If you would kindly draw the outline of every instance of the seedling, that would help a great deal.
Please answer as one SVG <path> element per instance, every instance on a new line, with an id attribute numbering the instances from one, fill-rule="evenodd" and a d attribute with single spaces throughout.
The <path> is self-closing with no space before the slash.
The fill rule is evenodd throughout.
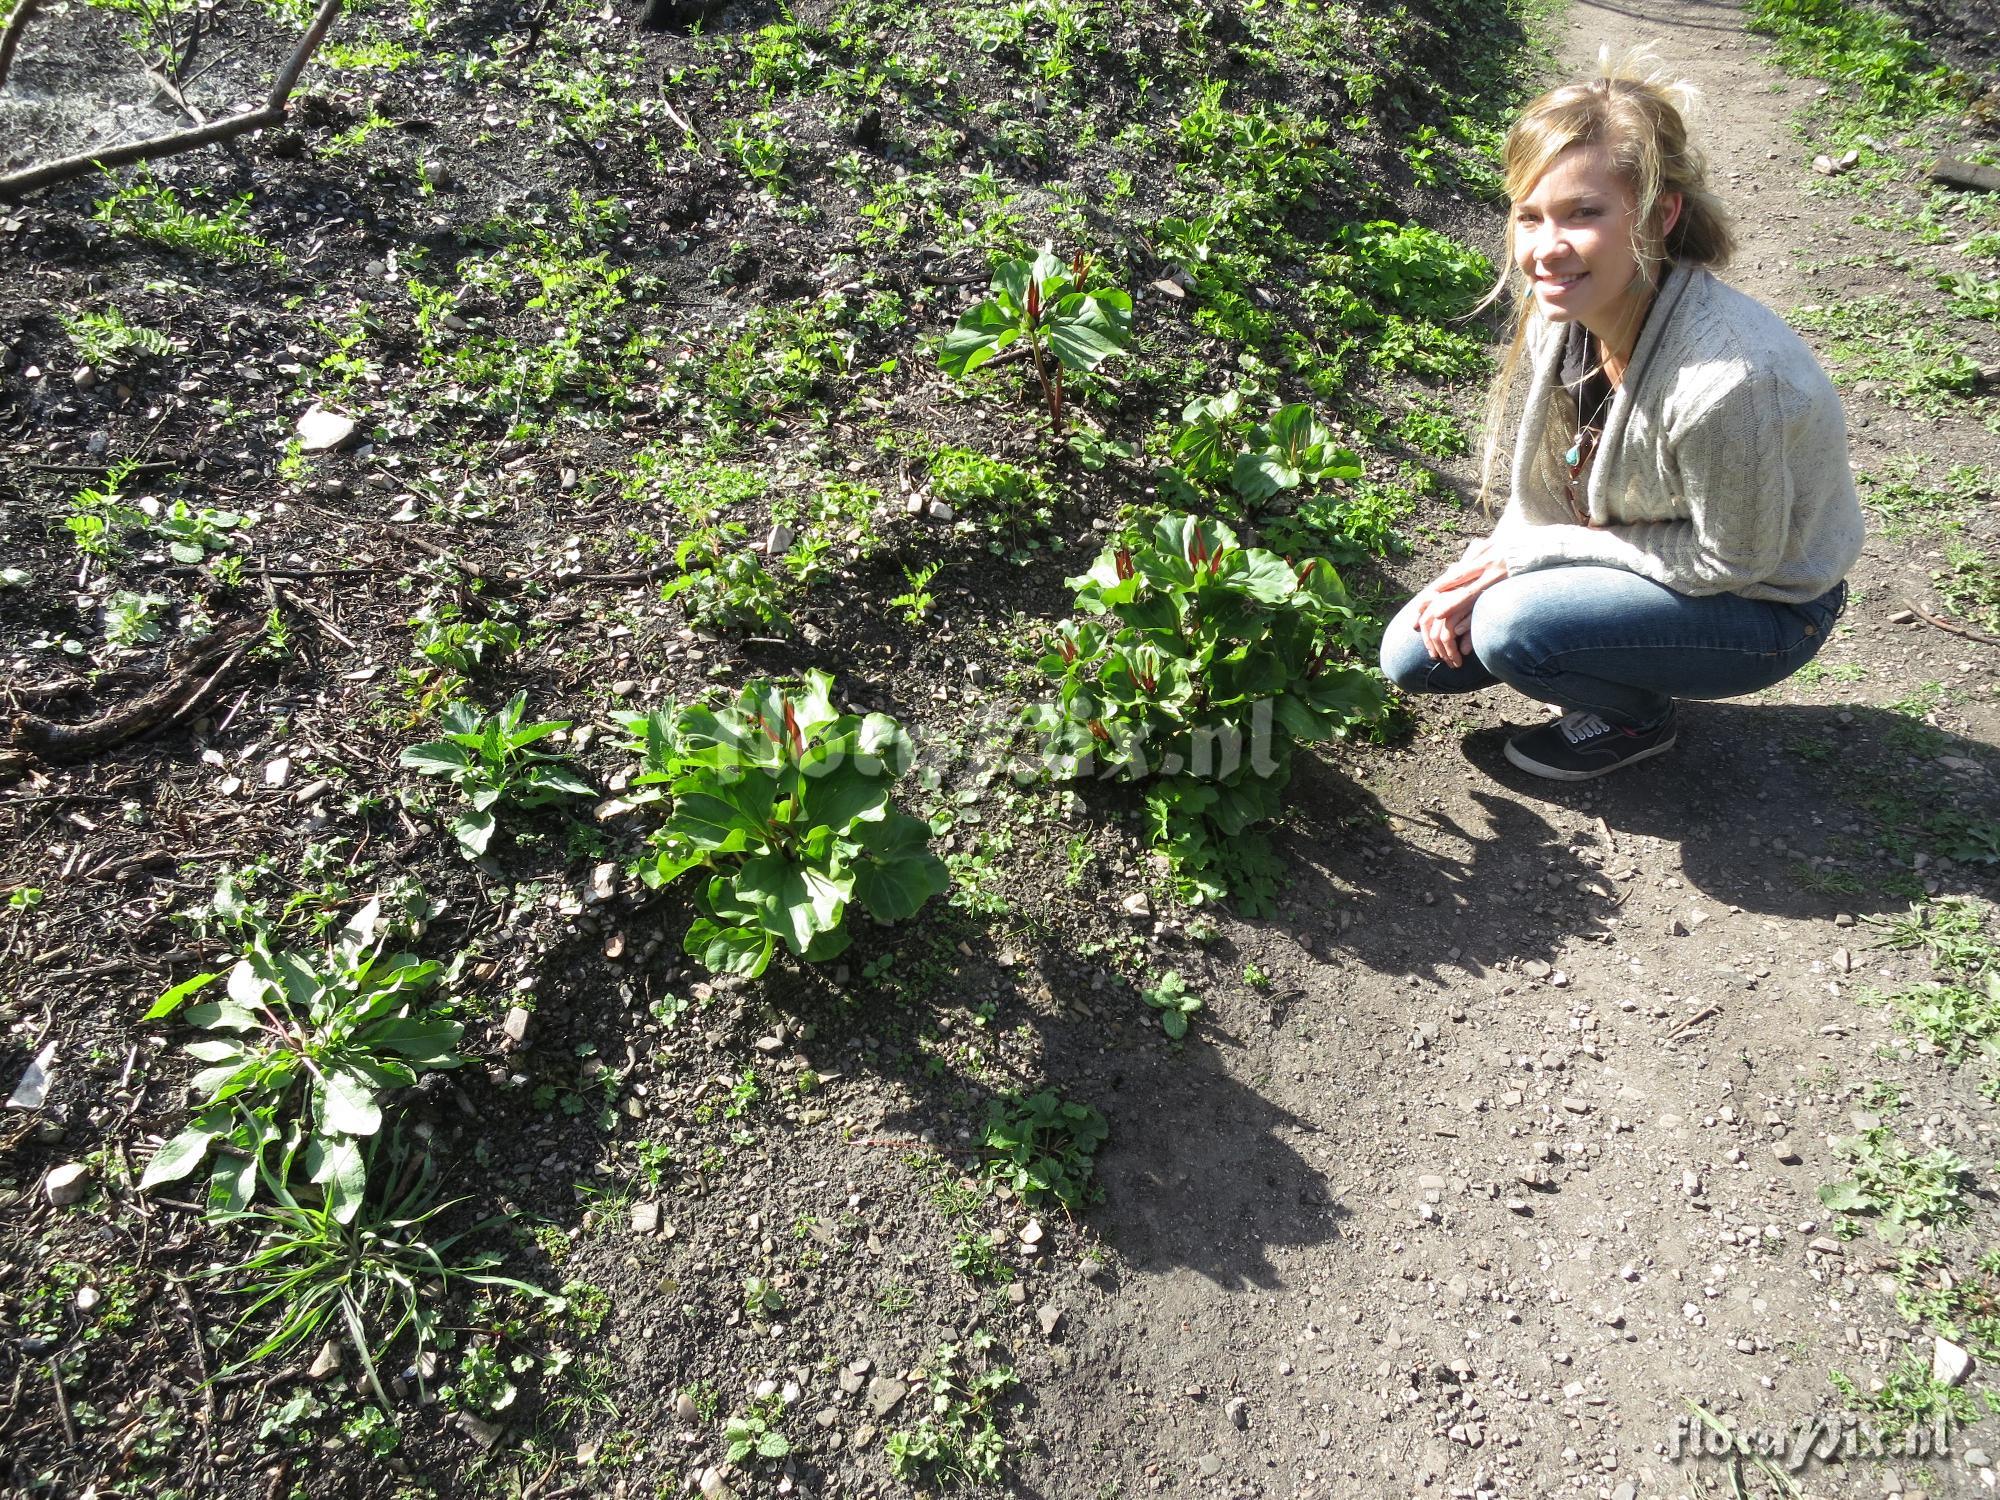
<path id="1" fill-rule="evenodd" d="M 1012 1367 L 987 1363 L 984 1357 L 995 1341 L 992 1333 L 977 1329 L 963 1345 L 942 1344 L 925 1367 L 924 1378 L 930 1397 L 930 1411 L 912 1428 L 892 1432 L 886 1444 L 893 1476 L 908 1483 L 926 1479 L 935 1486 L 999 1483 L 1007 1449 L 996 1420 L 997 1404 L 1019 1383 Z"/>
<path id="2" fill-rule="evenodd" d="M 74 317 L 61 313 L 57 315 L 83 363 L 100 372 L 114 372 L 127 368 L 145 357 L 165 357 L 177 351 L 178 346 L 173 339 L 157 330 L 129 323 L 114 306 L 102 312 L 84 312 Z"/>
<path id="3" fill-rule="evenodd" d="M 104 631 L 107 644 L 120 650 L 129 650 L 159 642 L 162 634 L 161 624 L 170 602 L 165 596 L 122 591 L 108 599 L 104 612 Z"/>
<path id="4" fill-rule="evenodd" d="M 203 508 L 192 508 L 183 501 L 176 500 L 161 514 L 152 527 L 154 534 L 167 542 L 169 553 L 176 563 L 199 564 L 210 554 L 227 552 L 232 546 L 231 531 L 252 524 L 253 518 L 239 513 Z"/>
<path id="5" fill-rule="evenodd" d="M 443 738 L 403 750 L 399 763 L 425 774 L 444 777 L 465 794 L 470 807 L 452 820 L 451 828 L 466 859 L 485 854 L 496 827 L 495 808 L 505 805 L 528 809 L 547 805 L 565 797 L 594 795 L 594 790 L 563 757 L 530 748 L 570 726 L 568 721 L 524 722 L 525 695 L 516 695 L 497 714 L 482 716 L 471 704 L 453 704 L 441 716 L 446 733 Z"/>
<path id="6" fill-rule="evenodd" d="M 964 378 L 1021 341 L 1028 348 L 1049 414 L 1051 432 L 1059 437 L 1063 430 L 1065 372 L 1091 372 L 1112 356 L 1131 352 L 1131 296 L 1110 286 L 1090 287 L 1091 260 L 1082 251 L 1065 264 L 1046 248 L 1031 261 L 1004 258 L 996 265 L 988 297 L 965 314 L 946 338 L 939 359 L 946 374 Z"/>
<path id="7" fill-rule="evenodd" d="M 913 627 L 921 626 L 936 600 L 927 587 L 941 570 L 943 563 L 934 561 L 916 569 L 905 567 L 903 571 L 909 591 L 889 599 L 891 605 L 902 609 L 906 623 Z"/>
<path id="8" fill-rule="evenodd" d="M 1203 1008 L 1203 998 L 1187 989 L 1178 970 L 1169 970 L 1155 986 L 1141 988 L 1140 993 L 1149 1005 L 1160 1011 L 1162 1027 L 1168 1037 L 1177 1040 L 1186 1036 L 1192 1016 Z"/>
<path id="9" fill-rule="evenodd" d="M 755 1460 L 784 1458 L 791 1452 L 789 1441 L 783 1430 L 784 1409 L 781 1398 L 772 1396 L 753 1402 L 744 1413 L 731 1416 L 724 1426 L 725 1461 L 734 1464 L 744 1464 Z"/>

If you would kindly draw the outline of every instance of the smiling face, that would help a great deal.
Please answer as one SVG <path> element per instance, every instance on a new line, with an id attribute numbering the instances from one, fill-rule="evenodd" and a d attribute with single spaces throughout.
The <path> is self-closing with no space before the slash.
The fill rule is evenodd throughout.
<path id="1" fill-rule="evenodd" d="M 1636 251 L 1638 222 L 1635 194 L 1613 169 L 1611 153 L 1601 145 L 1577 145 L 1564 150 L 1526 195 L 1514 202 L 1511 230 L 1515 260 L 1544 316 L 1557 323 L 1579 322 L 1612 348 L 1627 349 L 1653 288 L 1644 280 Z M 1657 210 L 1663 235 L 1679 214 L 1678 194 L 1663 196 Z"/>

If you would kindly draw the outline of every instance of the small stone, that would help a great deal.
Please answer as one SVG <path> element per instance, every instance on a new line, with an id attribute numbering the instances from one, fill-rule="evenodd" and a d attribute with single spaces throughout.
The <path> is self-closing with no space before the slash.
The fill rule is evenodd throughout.
<path id="1" fill-rule="evenodd" d="M 685 1427 L 693 1427 L 699 1420 L 699 1410 L 693 1398 L 687 1392 L 682 1392 L 677 1395 L 675 1405 L 675 1416 L 678 1423 Z"/>
<path id="2" fill-rule="evenodd" d="M 1221 1458 L 1213 1454 L 1208 1454 L 1200 1458 L 1197 1465 L 1199 1473 L 1204 1477 L 1213 1477 L 1219 1474 L 1222 1464 Z"/>
<path id="3" fill-rule="evenodd" d="M 951 522 L 955 517 L 954 507 L 945 502 L 933 499 L 927 504 L 925 512 L 929 519 L 939 522 Z"/>
<path id="4" fill-rule="evenodd" d="M 1680 1183 L 1683 1192 L 1690 1196 L 1698 1196 L 1702 1189 L 1702 1183 L 1698 1174 L 1690 1168 L 1682 1171 Z"/>
<path id="5" fill-rule="evenodd" d="M 1564 1096 L 1561 1102 L 1563 1109 L 1569 1113 L 1577 1115 L 1584 1115 L 1590 1112 L 1591 1106 L 1588 1102 L 1574 1096 Z"/>
<path id="6" fill-rule="evenodd" d="M 1249 1405 L 1247 1398 L 1239 1396 L 1230 1399 L 1225 1406 L 1225 1412 L 1230 1422 L 1239 1430 L 1247 1430 L 1249 1423 L 1248 1413 Z"/>
<path id="7" fill-rule="evenodd" d="M 1801 1163 L 1802 1158 L 1797 1149 L 1784 1140 L 1772 1143 L 1772 1155 L 1779 1164 L 1793 1166 Z"/>
<path id="8" fill-rule="evenodd" d="M 456 1425 L 483 1450 L 491 1450 L 504 1434 L 504 1427 L 488 1422 L 469 1412 L 460 1412 L 456 1419 Z"/>
<path id="9" fill-rule="evenodd" d="M 1048 1304 L 1041 1307 L 1038 1312 L 1038 1322 L 1044 1337 L 1053 1340 L 1064 1318 L 1062 1309 L 1052 1304 Z"/>
<path id="10" fill-rule="evenodd" d="M 102 1302 L 102 1294 L 93 1286 L 85 1285 L 78 1288 L 74 1297 L 74 1306 L 80 1313 L 89 1314 Z"/>
<path id="11" fill-rule="evenodd" d="M 1522 965 L 1522 972 L 1532 979 L 1547 979 L 1552 972 L 1551 965 L 1541 960 L 1527 960 Z"/>
<path id="12" fill-rule="evenodd" d="M 449 183 L 449 173 L 441 161 L 434 159 L 426 159 L 422 164 L 421 170 L 425 183 L 434 190 L 442 188 Z"/>
<path id="13" fill-rule="evenodd" d="M 1943 1337 L 1939 1337 L 1935 1340 L 1932 1369 L 1933 1379 L 1948 1386 L 1958 1386 L 1966 1379 L 1973 1367 L 1973 1359 L 1968 1351 Z"/>
<path id="14" fill-rule="evenodd" d="M 77 368 L 71 377 L 74 387 L 80 391 L 89 391 L 99 383 L 99 377 L 97 371 L 87 364 Z"/>
<path id="15" fill-rule="evenodd" d="M 874 1440 L 878 1430 L 875 1424 L 863 1422 L 855 1431 L 851 1439 L 851 1446 L 857 1449 L 866 1448 Z"/>
<path id="16" fill-rule="evenodd" d="M 336 449 L 347 443 L 355 434 L 357 425 L 353 419 L 337 413 L 329 412 L 314 402 L 298 419 L 296 429 L 303 452 L 316 452 Z"/>
<path id="17" fill-rule="evenodd" d="M 637 692 L 639 684 L 634 678 L 621 678 L 611 683 L 611 691 L 614 697 L 622 698 L 629 698 Z"/>
<path id="18" fill-rule="evenodd" d="M 1121 904 L 1127 914 L 1137 917 L 1147 917 L 1153 914 L 1149 896 L 1144 892 L 1136 892 L 1124 898 Z"/>
<path id="19" fill-rule="evenodd" d="M 642 1201 L 632 1204 L 630 1214 L 630 1227 L 633 1234 L 650 1235 L 658 1230 L 661 1213 L 661 1205 L 656 1201 Z"/>
<path id="20" fill-rule="evenodd" d="M 1992 1467 L 1989 1455 L 1985 1450 L 1977 1448 L 1967 1449 L 1964 1456 L 1966 1462 L 1971 1468 L 1980 1469 Z"/>
<path id="21" fill-rule="evenodd" d="M 342 1367 L 342 1352 L 338 1341 L 328 1339 L 323 1344 L 308 1371 L 309 1378 L 315 1381 L 323 1381 L 337 1374 Z"/>
<path id="22" fill-rule="evenodd" d="M 838 1409 L 830 1406 L 822 1408 L 814 1413 L 814 1421 L 821 1429 L 831 1429 L 836 1423 L 838 1419 Z"/>
<path id="23" fill-rule="evenodd" d="M 878 1419 L 884 1417 L 902 1401 L 908 1392 L 908 1387 L 904 1382 L 888 1376 L 877 1376 L 869 1382 L 867 1397 L 870 1415 Z"/>
<path id="24" fill-rule="evenodd" d="M 503 1021 L 502 1029 L 504 1037 L 512 1044 L 519 1045 L 523 1042 L 528 1028 L 531 1013 L 524 1007 L 516 1006 L 509 1009 Z"/>
<path id="25" fill-rule="evenodd" d="M 703 1500 L 733 1500 L 734 1493 L 724 1480 L 719 1469 L 712 1465 L 704 1469 L 698 1480 L 698 1488 Z"/>
<path id="26" fill-rule="evenodd" d="M 1022 1228 L 1019 1235 L 1020 1242 L 1024 1245 L 1036 1245 L 1043 1239 L 1045 1231 L 1039 1219 L 1031 1219 Z"/>
<path id="27" fill-rule="evenodd" d="M 769 530 L 764 542 L 763 551 L 767 557 L 780 557 L 789 552 L 794 544 L 795 537 L 791 528 L 780 524 L 774 524 Z"/>
<path id="28" fill-rule="evenodd" d="M 58 1207 L 73 1205 L 86 1197 L 90 1191 L 91 1167 L 82 1163 L 70 1163 L 51 1168 L 44 1180 L 44 1190 L 49 1202 Z"/>
<path id="29" fill-rule="evenodd" d="M 1856 924 L 1856 918 L 1854 914 L 1843 912 L 1835 914 L 1833 921 L 1835 926 L 1839 928 L 1853 928 Z"/>

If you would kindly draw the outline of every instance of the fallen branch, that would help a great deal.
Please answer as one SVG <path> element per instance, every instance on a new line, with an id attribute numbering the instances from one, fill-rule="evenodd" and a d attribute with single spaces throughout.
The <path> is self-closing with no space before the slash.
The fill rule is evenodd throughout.
<path id="1" fill-rule="evenodd" d="M 0 33 L 0 86 L 3 88 L 22 35 L 30 19 L 39 8 L 41 0 L 20 0 L 4 31 Z"/>
<path id="2" fill-rule="evenodd" d="M 97 152 L 85 153 L 30 167 L 0 177 L 0 196 L 12 197 L 98 170 L 105 170 L 182 153 L 282 123 L 287 116 L 289 96 L 341 8 L 342 0 L 323 0 L 311 24 L 278 75 L 264 106 L 200 127 L 136 141 Z M 23 8 L 32 8 L 33 0 L 22 0 Z M 16 23 L 23 18 L 17 10 Z"/>
<path id="3" fill-rule="evenodd" d="M 1984 166 L 1947 155 L 1942 157 L 1930 168 L 1930 179 L 1942 185 L 1966 190 L 1992 192 L 2000 191 L 2000 169 Z"/>
<path id="4" fill-rule="evenodd" d="M 261 621 L 239 621 L 216 632 L 153 690 L 131 703 L 78 725 L 60 724 L 33 714 L 17 715 L 11 723 L 9 738 L 14 751 L 31 753 L 45 760 L 82 758 L 184 717 L 240 661 L 262 628 Z"/>
<path id="5" fill-rule="evenodd" d="M 1919 619 L 1932 626 L 1948 633 L 1983 644 L 2000 645 L 2000 638 L 1971 628 L 1959 625 L 1932 615 L 1912 604 L 1908 604 L 1911 613 Z"/>

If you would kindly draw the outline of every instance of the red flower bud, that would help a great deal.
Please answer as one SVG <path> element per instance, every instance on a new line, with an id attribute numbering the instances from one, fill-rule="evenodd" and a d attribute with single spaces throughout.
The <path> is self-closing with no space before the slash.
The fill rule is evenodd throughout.
<path id="1" fill-rule="evenodd" d="M 1099 719 L 1091 719 L 1088 723 L 1088 727 L 1095 738 L 1101 742 L 1108 745 L 1112 743 L 1112 737 Z"/>
<path id="2" fill-rule="evenodd" d="M 1122 581 L 1133 579 L 1135 573 L 1130 550 L 1126 548 L 1119 548 L 1115 554 L 1114 561 L 1118 578 Z"/>
<path id="3" fill-rule="evenodd" d="M 804 752 L 803 738 L 795 714 L 793 706 L 788 699 L 783 701 L 785 727 L 790 737 L 794 754 L 802 756 Z"/>

